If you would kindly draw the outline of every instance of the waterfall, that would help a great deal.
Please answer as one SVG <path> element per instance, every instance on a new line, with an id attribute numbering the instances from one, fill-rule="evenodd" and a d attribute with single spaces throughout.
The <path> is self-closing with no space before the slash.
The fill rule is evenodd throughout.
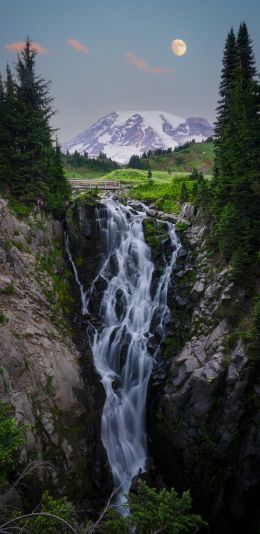
<path id="1" fill-rule="evenodd" d="M 80 288 L 82 303 L 82 313 L 89 313 L 92 298 L 98 280 L 103 280 L 104 288 L 99 311 L 101 326 L 92 328 L 91 343 L 95 366 L 101 378 L 106 394 L 106 398 L 102 414 L 101 437 L 107 452 L 115 487 L 121 487 L 118 493 L 120 502 L 124 501 L 124 495 L 128 493 L 133 477 L 145 470 L 147 454 L 147 445 L 145 419 L 147 388 L 153 365 L 156 351 L 152 354 L 149 342 L 155 331 L 161 339 L 169 316 L 169 309 L 167 305 L 167 295 L 171 275 L 179 247 L 173 224 L 167 222 L 171 248 L 171 253 L 159 278 L 154 283 L 153 276 L 155 269 L 152 259 L 151 251 L 144 238 L 142 221 L 146 215 L 145 208 L 139 211 L 112 201 L 108 201 L 96 210 L 96 218 L 104 248 L 104 261 L 99 273 L 86 294 L 81 283 L 69 247 L 68 235 L 66 239 L 66 249 L 74 271 L 76 281 Z"/>

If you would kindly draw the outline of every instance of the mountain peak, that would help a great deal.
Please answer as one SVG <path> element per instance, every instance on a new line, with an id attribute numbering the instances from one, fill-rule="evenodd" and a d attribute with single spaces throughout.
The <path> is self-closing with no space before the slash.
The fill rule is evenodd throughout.
<path id="1" fill-rule="evenodd" d="M 206 119 L 190 117 L 186 119 L 175 116 L 167 112 L 161 111 L 113 111 L 100 119 L 90 127 L 80 134 L 74 137 L 70 142 L 64 143 L 63 147 L 63 151 L 68 151 L 72 153 L 76 150 L 81 153 L 87 152 L 90 157 L 97 157 L 101 151 L 106 153 L 107 156 L 121 163 L 126 163 L 133 154 L 141 155 L 144 152 L 161 148 L 173 148 L 193 139 L 198 142 L 203 140 L 213 135 L 213 131 L 211 126 Z"/>

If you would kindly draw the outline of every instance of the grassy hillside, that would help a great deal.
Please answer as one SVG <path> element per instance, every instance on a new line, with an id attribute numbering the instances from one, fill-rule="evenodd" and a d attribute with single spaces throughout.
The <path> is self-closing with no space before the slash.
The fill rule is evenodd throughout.
<path id="1" fill-rule="evenodd" d="M 190 175 L 187 173 L 177 173 L 169 174 L 168 172 L 160 171 L 153 171 L 151 181 L 148 180 L 147 171 L 131 169 L 124 169 L 122 170 L 116 170 L 102 177 L 103 180 L 108 180 L 119 181 L 123 184 L 131 186 L 131 193 L 127 196 L 144 202 L 145 202 L 154 204 L 157 208 L 168 212 L 179 213 L 180 209 L 181 192 L 183 181 L 185 183 L 188 194 L 188 200 L 193 200 L 193 188 L 194 182 L 190 180 Z"/>
<path id="2" fill-rule="evenodd" d="M 191 172 L 194 167 L 206 173 L 210 174 L 212 173 L 214 157 L 213 146 L 213 142 L 204 142 L 200 143 L 194 143 L 188 146 L 168 154 L 157 156 L 153 156 L 147 159 L 142 159 L 141 161 L 149 164 L 152 170 L 158 170 L 175 172 L 176 171 Z"/>

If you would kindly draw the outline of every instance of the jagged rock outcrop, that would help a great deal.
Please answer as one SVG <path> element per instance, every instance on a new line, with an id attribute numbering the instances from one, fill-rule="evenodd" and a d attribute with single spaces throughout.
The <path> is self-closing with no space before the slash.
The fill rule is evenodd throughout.
<path id="1" fill-rule="evenodd" d="M 38 479 L 35 484 L 29 483 L 32 501 L 38 492 L 39 482 L 48 479 L 48 486 L 52 485 L 58 493 L 64 493 L 73 499 L 92 499 L 105 494 L 107 480 L 106 459 L 99 437 L 99 419 L 94 407 L 91 387 L 83 380 L 80 362 L 83 356 L 73 340 L 72 330 L 68 321 L 64 319 L 63 310 L 74 306 L 68 279 L 69 273 L 64 262 L 62 229 L 60 223 L 35 211 L 23 221 L 17 219 L 11 212 L 6 201 L 0 198 L 0 391 L 1 399 L 13 406 L 17 421 L 27 425 L 27 444 L 23 449 L 18 464 L 18 470 L 23 468 L 28 462 L 36 459 L 49 461 L 53 468 L 47 472 L 39 470 Z"/>
<path id="2" fill-rule="evenodd" d="M 248 359 L 242 339 L 233 335 L 233 322 L 241 307 L 246 305 L 244 293 L 235 290 L 229 276 L 229 267 L 224 269 L 216 260 L 212 261 L 206 243 L 208 228 L 195 218 L 191 227 L 186 231 L 184 240 L 186 253 L 173 274 L 173 286 L 169 301 L 172 311 L 172 317 L 162 354 L 166 378 L 160 388 L 151 381 L 148 412 L 149 424 L 150 450 L 160 468 L 166 482 L 180 490 L 190 488 L 197 510 L 210 520 L 210 533 L 245 533 L 256 534 L 259 530 L 260 520 L 258 508 L 260 489 L 260 370 L 258 365 Z M 178 304 L 178 295 L 181 300 L 187 300 L 182 308 Z M 187 206 L 185 210 L 187 217 L 189 211 Z M 188 215 L 194 217 L 192 212 Z"/>

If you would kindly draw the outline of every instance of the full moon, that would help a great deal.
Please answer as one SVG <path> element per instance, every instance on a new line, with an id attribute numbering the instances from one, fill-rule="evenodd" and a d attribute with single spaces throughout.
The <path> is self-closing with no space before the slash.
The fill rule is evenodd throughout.
<path id="1" fill-rule="evenodd" d="M 178 56 L 181 56 L 185 54 L 186 52 L 187 47 L 185 42 L 183 40 L 179 39 L 176 39 L 172 41 L 171 45 L 171 49 L 174 54 Z"/>

